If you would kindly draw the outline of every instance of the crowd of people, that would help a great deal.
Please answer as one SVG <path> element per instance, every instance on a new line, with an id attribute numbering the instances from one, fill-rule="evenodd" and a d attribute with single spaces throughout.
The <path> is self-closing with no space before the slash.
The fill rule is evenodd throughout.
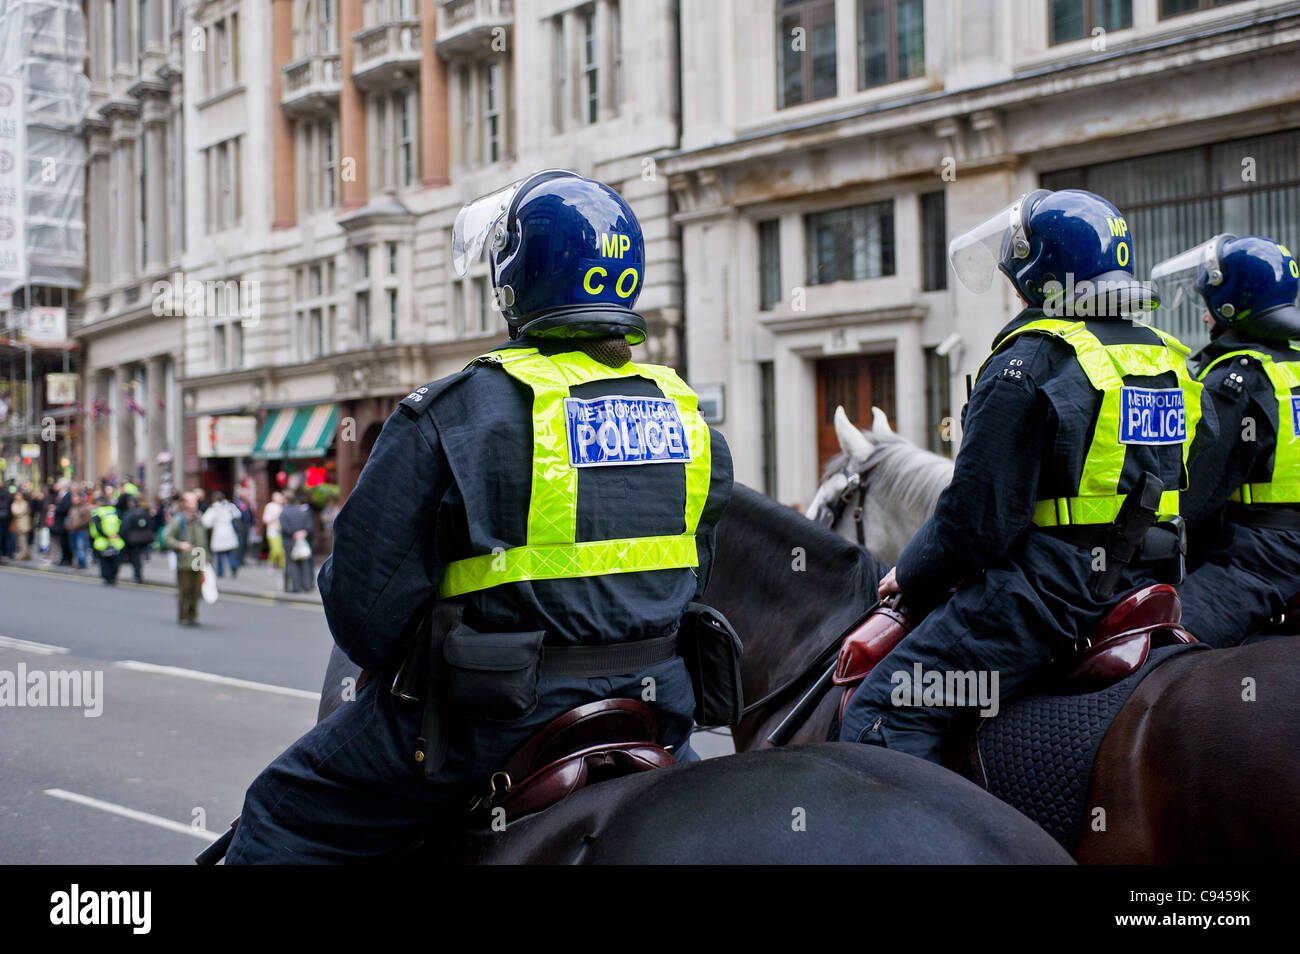
<path id="1" fill-rule="evenodd" d="M 143 583 L 143 564 L 154 555 L 170 554 L 175 561 L 180 622 L 195 624 L 201 574 L 208 564 L 219 579 L 229 572 L 233 580 L 250 559 L 282 571 L 284 591 L 295 594 L 314 590 L 316 553 L 327 552 L 331 507 L 318 519 L 303 488 L 287 494 L 276 490 L 258 515 L 248 488 L 242 488 L 230 499 L 221 491 L 190 490 L 148 502 L 133 481 L 104 479 L 91 484 L 62 478 L 42 485 L 13 479 L 0 481 L 0 564 L 29 562 L 85 569 L 96 563 L 105 586 L 116 586 L 119 570 L 130 565 L 134 582 Z"/>

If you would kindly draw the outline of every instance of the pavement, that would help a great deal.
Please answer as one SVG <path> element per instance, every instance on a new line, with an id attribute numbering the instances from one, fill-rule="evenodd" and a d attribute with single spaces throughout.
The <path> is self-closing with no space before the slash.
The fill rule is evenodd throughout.
<path id="1" fill-rule="evenodd" d="M 320 594 L 315 588 L 309 593 L 286 593 L 283 588 L 283 571 L 276 569 L 269 564 L 248 562 L 232 577 L 227 566 L 223 576 L 217 577 L 218 594 L 229 593 L 279 601 L 300 602 L 320 605 Z M 85 569 L 60 565 L 43 554 L 34 554 L 31 561 L 0 560 L 0 567 L 12 567 L 101 580 L 98 566 L 91 560 Z M 175 572 L 171 568 L 167 552 L 149 551 L 149 559 L 142 561 L 143 585 L 176 588 Z M 118 585 L 127 587 L 140 586 L 133 581 L 133 570 L 127 562 L 119 565 Z M 312 578 L 320 568 L 318 562 Z"/>

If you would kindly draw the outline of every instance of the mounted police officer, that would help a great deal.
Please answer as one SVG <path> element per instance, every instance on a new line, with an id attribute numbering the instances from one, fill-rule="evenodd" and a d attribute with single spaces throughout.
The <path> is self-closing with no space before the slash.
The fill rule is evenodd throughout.
<path id="1" fill-rule="evenodd" d="M 1211 342 L 1192 357 L 1192 369 L 1214 406 L 1218 428 L 1202 426 L 1196 434 L 1189 463 L 1191 483 L 1182 508 L 1189 528 L 1194 567 L 1181 587 L 1184 626 L 1201 641 L 1217 647 L 1235 645 L 1277 614 L 1300 589 L 1300 352 L 1292 341 L 1300 337 L 1300 267 L 1289 250 L 1270 238 L 1224 234 L 1157 265 L 1151 273 L 1166 299 L 1195 291 L 1206 306 L 1203 319 L 1210 328 Z"/>
<path id="2" fill-rule="evenodd" d="M 691 680 L 673 642 L 684 612 L 706 587 L 715 527 L 731 492 L 730 451 L 699 415 L 696 396 L 671 369 L 631 361 L 631 347 L 646 339 L 646 321 L 633 309 L 646 276 L 642 231 L 629 205 L 610 187 L 563 170 L 541 171 L 461 209 L 453 230 L 453 261 L 460 275 L 488 244 L 493 287 L 511 339 L 459 372 L 409 394 L 388 420 L 354 489 L 336 518 L 334 550 L 318 579 L 333 638 L 353 662 L 379 676 L 276 760 L 251 786 L 227 862 L 341 861 L 388 856 L 419 838 L 452 831 L 464 823 L 468 806 L 513 751 L 559 714 L 592 701 L 623 696 L 648 702 L 659 715 L 660 741 L 687 760 L 694 702 Z M 402 702 L 389 688 L 408 683 L 409 648 L 431 616 L 432 653 L 433 686 L 422 678 L 409 682 L 424 704 Z"/>
<path id="3" fill-rule="evenodd" d="M 1186 439 L 1200 414 L 1200 387 L 1186 373 L 1187 350 L 1170 336 L 1131 319 L 1159 303 L 1133 275 L 1131 234 L 1121 213 L 1107 200 L 1086 191 L 1034 191 L 950 244 L 950 259 L 960 281 L 976 292 L 986 291 L 1000 269 L 1026 306 L 997 336 L 963 412 L 964 434 L 951 485 L 880 585 L 881 598 L 898 592 L 912 610 L 934 610 L 872 671 L 847 704 L 839 739 L 879 744 L 941 762 L 941 741 L 959 715 L 991 714 L 1035 672 L 1070 650 L 1126 591 L 1181 573 L 1179 491 L 1185 484 Z"/>

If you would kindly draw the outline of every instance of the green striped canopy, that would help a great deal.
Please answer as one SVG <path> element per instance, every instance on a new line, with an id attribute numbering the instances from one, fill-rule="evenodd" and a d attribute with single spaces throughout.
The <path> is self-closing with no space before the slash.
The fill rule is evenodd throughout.
<path id="1" fill-rule="evenodd" d="M 333 440 L 338 420 L 338 406 L 334 404 L 317 405 L 279 409 L 270 413 L 265 422 L 252 454 L 254 459 L 292 459 L 324 456 Z"/>

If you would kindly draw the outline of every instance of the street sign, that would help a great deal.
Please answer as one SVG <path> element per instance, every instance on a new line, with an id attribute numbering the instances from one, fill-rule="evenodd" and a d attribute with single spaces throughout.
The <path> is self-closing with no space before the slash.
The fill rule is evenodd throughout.
<path id="1" fill-rule="evenodd" d="M 76 403 L 77 393 L 78 375 L 67 373 L 52 373 L 46 374 L 46 382 L 47 388 L 46 403 L 52 405 L 64 405 Z"/>

